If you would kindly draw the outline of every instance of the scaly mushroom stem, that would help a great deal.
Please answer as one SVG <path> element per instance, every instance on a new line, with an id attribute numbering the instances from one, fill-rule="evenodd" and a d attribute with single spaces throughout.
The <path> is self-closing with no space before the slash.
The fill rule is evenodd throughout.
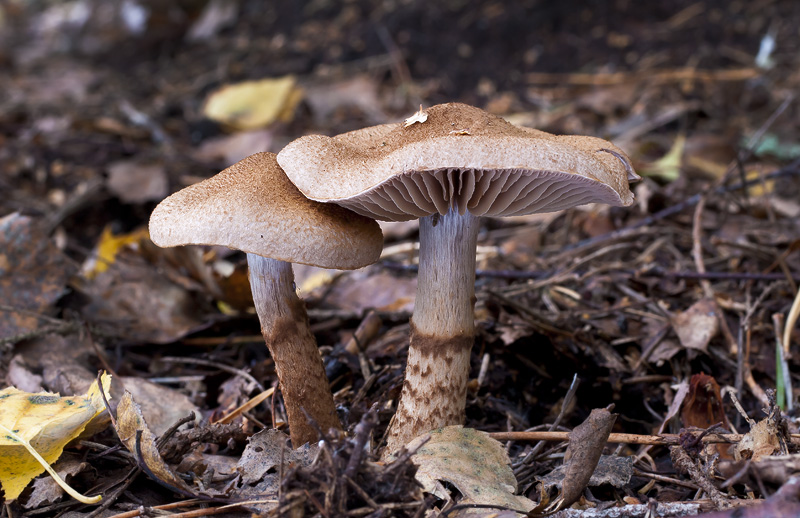
<path id="1" fill-rule="evenodd" d="M 332 395 L 315 339 L 308 326 L 308 316 L 304 305 L 295 292 L 293 271 L 290 263 L 248 253 L 249 277 L 256 309 L 261 325 L 262 333 L 275 364 L 286 408 L 292 445 L 296 448 L 307 442 L 318 440 L 317 430 L 310 424 L 303 410 L 325 431 L 331 428 L 342 429 L 336 413 Z"/>
<path id="2" fill-rule="evenodd" d="M 470 362 L 470 354 L 474 339 L 474 305 L 475 259 L 478 227 L 478 218 L 467 211 L 463 216 L 452 210 L 444 216 L 435 215 L 420 219 L 420 243 L 418 284 L 405 377 L 399 404 L 388 434 L 386 453 L 392 453 L 420 434 L 439 427 L 456 424 L 463 424 Z"/>

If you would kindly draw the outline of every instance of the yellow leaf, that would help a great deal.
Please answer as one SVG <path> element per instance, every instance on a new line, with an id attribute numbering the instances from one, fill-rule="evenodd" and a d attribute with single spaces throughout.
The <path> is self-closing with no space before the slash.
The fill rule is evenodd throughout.
<path id="1" fill-rule="evenodd" d="M 91 279 L 97 275 L 108 270 L 109 266 L 113 264 L 120 251 L 125 247 L 135 245 L 150 236 L 146 228 L 141 228 L 127 234 L 115 235 L 112 232 L 110 226 L 106 226 L 101 235 L 92 258 L 85 263 L 82 268 L 82 272 L 86 278 Z"/>
<path id="2" fill-rule="evenodd" d="M 85 429 L 105 408 L 98 385 L 95 381 L 84 396 L 63 397 L 52 393 L 26 393 L 12 387 L 0 391 L 0 482 L 7 500 L 15 500 L 31 480 L 46 470 L 53 474 L 60 485 L 62 483 L 50 466 L 59 458 L 66 444 L 80 436 Z M 102 377 L 103 391 L 107 394 L 110 386 L 111 376 L 104 373 Z M 75 497 L 81 497 L 72 490 L 64 488 Z"/>
<path id="3" fill-rule="evenodd" d="M 676 139 L 672 147 L 664 156 L 642 169 L 642 176 L 657 177 L 670 182 L 675 180 L 680 176 L 682 161 L 686 140 L 685 135 L 679 135 Z"/>
<path id="4" fill-rule="evenodd" d="M 296 85 L 295 78 L 290 75 L 277 78 L 270 78 L 254 81 L 248 81 L 223 87 L 213 92 L 205 102 L 203 113 L 208 118 L 240 130 L 250 130 L 265 127 L 277 120 L 287 122 L 291 120 L 295 107 L 303 97 L 302 92 Z"/>
<path id="5" fill-rule="evenodd" d="M 324 287 L 330 285 L 333 281 L 335 277 L 335 273 L 331 270 L 323 269 L 318 269 L 320 270 L 313 271 L 313 273 L 302 280 L 297 287 L 298 295 L 303 294 L 307 294 L 318 288 Z"/>

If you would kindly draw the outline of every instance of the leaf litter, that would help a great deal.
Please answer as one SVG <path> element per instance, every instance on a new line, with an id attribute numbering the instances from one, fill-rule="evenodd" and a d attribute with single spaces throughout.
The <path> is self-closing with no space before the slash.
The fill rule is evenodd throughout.
<path id="1" fill-rule="evenodd" d="M 88 261 L 108 237 L 136 236 L 159 196 L 206 177 L 251 151 L 274 150 L 303 133 L 333 134 L 408 117 L 421 105 L 461 99 L 550 132 L 606 135 L 629 151 L 638 170 L 657 173 L 637 186 L 637 207 L 629 210 L 590 208 L 484 224 L 476 287 L 478 336 L 473 357 L 466 425 L 485 432 L 567 432 L 613 401 L 618 416 L 608 440 L 621 440 L 616 450 L 586 441 L 605 483 L 581 489 L 577 502 L 555 516 L 677 516 L 735 502 L 747 516 L 792 516 L 796 514 L 797 426 L 792 410 L 780 411 L 770 388 L 792 392 L 792 375 L 777 385 L 776 342 L 790 374 L 796 367 L 799 235 L 796 105 L 787 94 L 799 86 L 789 46 L 797 8 L 774 2 L 753 13 L 722 2 L 680 3 L 653 14 L 659 25 L 634 23 L 617 4 L 590 17 L 570 12 L 556 25 L 546 13 L 488 2 L 449 12 L 459 30 L 430 29 L 425 21 L 438 19 L 437 7 L 414 1 L 395 12 L 393 4 L 361 0 L 336 13 L 321 4 L 301 13 L 275 5 L 252 17 L 248 1 L 224 12 L 189 4 L 170 9 L 148 4 L 149 16 L 136 18 L 141 4 L 74 2 L 75 12 L 32 4 L 1 8 L 0 87 L 10 95 L 0 100 L 0 216 L 9 229 L 0 251 L 2 375 L 40 390 L 84 391 L 95 371 L 105 365 L 147 382 L 150 404 L 172 407 L 159 423 L 143 404 L 146 422 L 169 438 L 157 453 L 194 494 L 209 488 L 227 496 L 238 488 L 232 460 L 241 458 L 249 434 L 286 423 L 279 388 L 223 426 L 206 422 L 272 390 L 276 377 L 250 306 L 241 255 L 210 249 L 158 251 L 143 236 L 119 245 L 101 273 Z M 375 453 L 400 389 L 415 275 L 415 226 L 407 226 L 385 233 L 391 256 L 366 271 L 331 275 L 304 293 L 339 409 L 351 437 L 327 437 L 311 464 L 279 462 L 271 474 L 278 488 L 272 513 L 342 514 L 408 513 L 449 504 L 419 490 L 409 456 L 394 468 L 380 463 Z M 137 458 L 119 452 L 119 440 L 108 430 L 67 449 L 92 464 L 112 512 L 174 504 L 175 495 L 132 470 Z M 530 485 L 563 467 L 563 442 L 503 439 L 513 466 L 530 457 L 517 497 L 540 498 Z M 203 102 L 213 91 L 232 90 L 254 80 L 294 77 L 288 96 L 285 84 L 271 84 L 243 111 L 234 106 L 217 122 L 203 116 Z M 769 69 L 756 68 L 754 54 L 768 24 L 778 46 Z M 52 516 L 51 499 L 33 492 L 18 503 Z M 93 478 L 84 472 L 72 479 L 89 494 Z M 730 442 L 741 444 L 741 460 L 725 458 Z M 755 425 L 737 416 L 731 393 Z M 369 333 L 356 330 L 376 308 Z M 470 508 L 468 512 L 505 515 L 500 509 Z M 776 314 L 788 316 L 782 330 L 772 324 Z M 569 398 L 573 374 L 584 381 Z M 701 57 L 698 48 L 727 49 Z M 164 356 L 206 362 L 159 361 Z M 502 44 L 512 34 L 520 35 L 514 46 Z M 181 417 L 176 394 L 188 405 Z M 242 122 L 266 129 L 242 131 Z M 698 37 L 672 37 L 690 29 Z M 76 272 L 82 262 L 93 275 Z M 376 31 L 367 19 L 387 25 Z"/>

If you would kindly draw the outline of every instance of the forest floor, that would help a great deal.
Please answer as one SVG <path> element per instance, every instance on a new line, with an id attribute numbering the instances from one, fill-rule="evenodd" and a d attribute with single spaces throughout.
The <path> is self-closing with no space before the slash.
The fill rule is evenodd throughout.
<path id="1" fill-rule="evenodd" d="M 613 433 L 637 436 L 596 444 L 606 476 L 582 485 L 576 505 L 556 516 L 663 516 L 745 507 L 746 516 L 800 516 L 797 405 L 800 331 L 791 312 L 800 281 L 800 6 L 790 0 L 629 2 L 351 0 L 346 2 L 92 0 L 11 2 L 0 3 L 0 380 L 25 392 L 84 394 L 100 369 L 113 373 L 110 402 L 114 408 L 128 389 L 158 437 L 194 411 L 199 421 L 175 435 L 159 453 L 185 488 L 166 482 L 160 473 L 142 473 L 111 427 L 69 446 L 59 462 L 79 492 L 106 495 L 100 506 L 81 504 L 50 487 L 33 486 L 4 508 L 0 516 L 134 516 L 182 501 L 179 513 L 219 514 L 232 495 L 273 498 L 227 512 L 335 516 L 420 516 L 426 507 L 488 516 L 498 509 L 456 508 L 445 498 L 420 493 L 408 458 L 389 465 L 359 451 L 364 442 L 379 446 L 401 390 L 416 283 L 416 222 L 384 225 L 384 256 L 373 266 L 347 273 L 298 266 L 296 275 L 348 437 L 329 437 L 321 451 L 280 452 L 267 478 L 226 476 L 241 461 L 248 436 L 286 422 L 275 373 L 252 307 L 244 253 L 218 248 L 159 249 L 148 240 L 148 215 L 164 197 L 258 151 L 277 151 L 300 135 L 337 133 L 403 119 L 422 107 L 454 101 L 472 104 L 519 124 L 558 134 L 587 134 L 609 139 L 628 153 L 642 180 L 632 186 L 637 199 L 632 207 L 589 206 L 553 213 L 483 221 L 477 247 L 476 324 L 465 426 L 485 432 L 568 431 L 586 421 L 593 409 L 614 408 Z M 504 444 L 521 494 L 544 507 L 561 491 L 566 437 L 496 436 Z M 250 80 L 279 79 L 242 114 L 223 123 L 209 117 L 209 97 Z M 770 430 L 749 450 L 717 443 L 697 447 L 699 432 L 744 434 L 761 421 Z M 272 396 L 235 417 L 227 429 L 206 427 L 257 396 Z M 442 488 L 459 502 L 467 490 L 442 475 Z M 347 345 L 363 322 L 357 346 Z"/>

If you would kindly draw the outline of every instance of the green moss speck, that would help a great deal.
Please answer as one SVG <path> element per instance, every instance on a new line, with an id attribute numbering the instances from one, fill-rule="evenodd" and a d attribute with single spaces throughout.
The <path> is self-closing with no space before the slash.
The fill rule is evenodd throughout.
<path id="1" fill-rule="evenodd" d="M 32 395 L 28 397 L 28 401 L 32 404 L 41 405 L 48 404 L 52 404 L 57 402 L 61 400 L 60 396 L 40 395 Z"/>

